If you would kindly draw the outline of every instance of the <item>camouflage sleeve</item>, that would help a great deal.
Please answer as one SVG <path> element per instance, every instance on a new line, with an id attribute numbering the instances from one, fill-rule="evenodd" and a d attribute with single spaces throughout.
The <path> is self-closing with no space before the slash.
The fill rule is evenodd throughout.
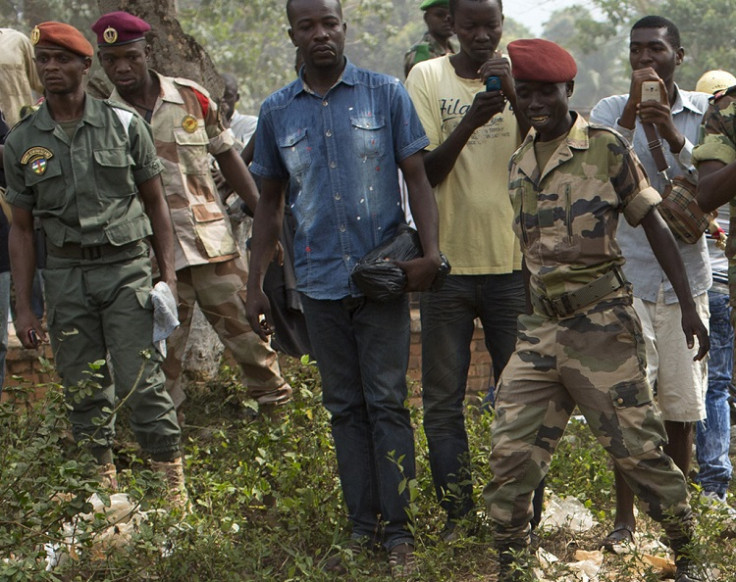
<path id="1" fill-rule="evenodd" d="M 700 144 L 693 150 L 693 161 L 697 167 L 700 162 L 712 160 L 721 162 L 726 165 L 736 161 L 736 135 L 734 135 L 734 124 L 736 120 L 736 98 L 728 95 L 710 104 L 704 117 L 701 132 Z"/>
<path id="2" fill-rule="evenodd" d="M 661 203 L 661 196 L 650 184 L 645 171 L 639 159 L 631 146 L 615 137 L 617 143 L 608 148 L 612 157 L 611 176 L 611 183 L 622 203 L 624 217 L 631 226 L 637 226 L 653 207 Z"/>

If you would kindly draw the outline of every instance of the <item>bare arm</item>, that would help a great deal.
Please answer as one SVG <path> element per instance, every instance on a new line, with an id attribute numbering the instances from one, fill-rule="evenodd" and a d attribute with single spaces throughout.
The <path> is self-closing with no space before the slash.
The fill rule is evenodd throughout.
<path id="1" fill-rule="evenodd" d="M 251 328 L 265 341 L 274 330 L 269 301 L 263 290 L 263 281 L 281 232 L 284 211 L 285 191 L 288 181 L 269 179 L 264 178 L 261 182 L 261 196 L 255 211 L 253 223 L 253 235 L 251 241 L 251 254 L 247 290 L 246 311 Z"/>
<path id="2" fill-rule="evenodd" d="M 257 206 L 259 195 L 254 181 L 242 158 L 235 149 L 232 148 L 215 156 L 225 179 L 235 192 L 244 202 L 250 211 L 253 212 Z"/>
<path id="3" fill-rule="evenodd" d="M 698 336 L 699 348 L 694 360 L 701 360 L 709 350 L 709 339 L 707 330 L 697 314 L 689 283 L 683 262 L 673 236 L 657 209 L 651 209 L 641 223 L 650 245 L 658 261 L 671 283 L 679 301 L 682 313 L 682 326 L 689 349 L 694 346 L 693 336 Z"/>
<path id="4" fill-rule="evenodd" d="M 420 258 L 397 264 L 407 273 L 407 291 L 422 291 L 428 289 L 434 280 L 440 265 L 438 234 L 438 214 L 436 202 L 432 189 L 426 177 L 421 153 L 418 152 L 400 162 L 401 169 L 408 187 L 410 208 L 421 240 L 424 256 Z"/>
<path id="5" fill-rule="evenodd" d="M 247 167 L 253 161 L 255 148 L 255 142 L 256 136 L 255 131 L 243 149 L 241 153 L 241 158 Z"/>
<path id="6" fill-rule="evenodd" d="M 736 194 L 736 161 L 727 165 L 717 160 L 709 160 L 699 163 L 698 168 L 698 183 L 697 202 L 703 211 L 708 212 L 715 210 L 732 199 Z"/>
<path id="7" fill-rule="evenodd" d="M 164 195 L 160 176 L 156 176 L 138 185 L 138 188 L 153 230 L 152 243 L 162 280 L 167 283 L 176 298 L 176 276 L 174 252 L 175 240 L 168 205 Z"/>
<path id="8" fill-rule="evenodd" d="M 34 330 L 40 340 L 46 341 L 46 335 L 42 328 L 31 307 L 32 284 L 36 268 L 35 242 L 33 228 L 33 214 L 29 211 L 13 205 L 12 210 L 12 219 L 9 237 L 9 249 L 12 277 L 16 292 L 16 335 L 25 348 L 37 347 L 30 337 L 30 331 Z"/>

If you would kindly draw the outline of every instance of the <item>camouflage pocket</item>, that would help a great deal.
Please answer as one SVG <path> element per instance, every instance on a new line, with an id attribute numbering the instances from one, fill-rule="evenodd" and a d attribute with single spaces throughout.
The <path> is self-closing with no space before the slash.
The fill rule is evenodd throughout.
<path id="1" fill-rule="evenodd" d="M 638 456 L 651 450 L 663 444 L 666 440 L 663 423 L 658 410 L 653 402 L 652 390 L 647 382 L 624 382 L 611 387 L 609 392 L 613 405 L 617 422 L 611 424 L 611 444 L 614 451 L 626 451 L 629 456 Z"/>

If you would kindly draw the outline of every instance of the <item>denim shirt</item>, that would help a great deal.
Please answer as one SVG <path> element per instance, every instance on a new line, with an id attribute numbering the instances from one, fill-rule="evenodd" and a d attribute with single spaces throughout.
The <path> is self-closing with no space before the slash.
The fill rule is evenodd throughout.
<path id="1" fill-rule="evenodd" d="M 620 220 L 617 233 L 618 242 L 626 259 L 623 269 L 627 278 L 633 285 L 633 292 L 636 297 L 649 302 L 656 302 L 660 287 L 664 292 L 664 301 L 668 304 L 675 303 L 677 299 L 671 284 L 656 259 L 642 228 L 634 228 Z M 663 151 L 669 167 L 668 173 L 669 177 L 696 172 L 692 160 L 692 151 L 698 140 L 701 122 L 708 105 L 708 94 L 686 91 L 676 88 L 676 97 L 671 109 L 674 124 L 685 138 L 685 144 L 677 156 L 671 152 L 667 143 L 663 140 Z M 638 118 L 634 130 L 621 127 L 619 122 L 629 95 L 617 95 L 601 100 L 593 109 L 590 116 L 591 123 L 603 124 L 616 130 L 631 143 L 642 163 L 652 184 L 661 194 L 665 191 L 665 182 L 658 172 L 653 158 L 649 150 L 647 140 Z M 711 271 L 705 236 L 696 243 L 689 244 L 676 240 L 687 273 L 692 295 L 697 296 L 707 291 L 711 284 Z"/>
<path id="2" fill-rule="evenodd" d="M 398 79 L 358 68 L 347 61 L 342 77 L 324 96 L 316 95 L 301 78 L 268 97 L 261 108 L 256 136 L 255 154 L 251 172 L 268 179 L 292 180 L 294 194 L 288 201 L 297 224 L 294 245 L 294 263 L 298 289 L 313 299 L 332 300 L 362 295 L 350 280 L 350 273 L 359 259 L 394 233 L 399 224 L 405 222 L 398 176 L 398 163 L 430 144 L 408 95 Z"/>

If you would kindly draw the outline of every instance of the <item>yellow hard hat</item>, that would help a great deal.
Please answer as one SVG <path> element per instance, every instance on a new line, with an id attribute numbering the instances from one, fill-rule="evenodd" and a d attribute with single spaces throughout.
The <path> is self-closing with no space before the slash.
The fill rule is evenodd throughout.
<path id="1" fill-rule="evenodd" d="M 736 77 L 727 71 L 721 70 L 711 70 L 703 74 L 697 82 L 695 90 L 701 92 L 712 94 L 732 86 L 736 84 Z"/>

